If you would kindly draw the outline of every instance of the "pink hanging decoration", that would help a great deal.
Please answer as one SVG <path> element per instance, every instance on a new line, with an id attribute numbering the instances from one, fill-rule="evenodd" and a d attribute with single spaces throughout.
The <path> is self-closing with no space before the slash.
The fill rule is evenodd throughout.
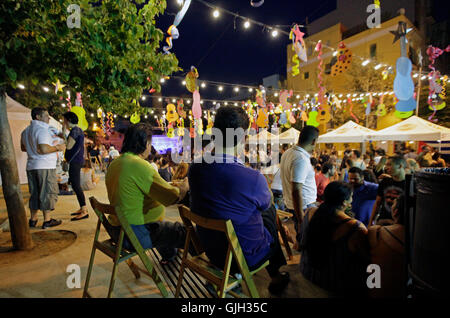
<path id="1" fill-rule="evenodd" d="M 439 48 L 430 45 L 426 52 L 429 57 L 430 62 L 429 67 L 432 71 L 428 74 L 429 80 L 430 88 L 428 100 L 428 104 L 432 107 L 433 111 L 432 115 L 427 119 L 430 121 L 436 122 L 439 120 L 433 117 L 436 115 L 437 110 L 433 102 L 433 95 L 434 95 L 440 92 L 438 87 L 435 85 L 437 77 L 441 74 L 435 70 L 434 64 L 436 59 L 445 52 L 450 52 L 450 45 L 443 50 Z"/>
<path id="2" fill-rule="evenodd" d="M 357 124 L 358 122 L 359 124 L 359 119 L 356 117 L 352 111 L 354 106 L 351 99 L 349 97 L 348 99 L 348 103 L 350 106 L 350 110 L 349 108 L 350 114 Z"/>
<path id="3" fill-rule="evenodd" d="M 201 117 L 201 111 L 202 111 L 200 103 L 200 95 L 198 90 L 195 90 L 193 93 L 193 101 L 192 112 L 195 120 L 196 119 L 200 119 Z"/>
<path id="4" fill-rule="evenodd" d="M 318 52 L 318 60 L 320 61 L 318 67 L 319 71 L 318 76 L 318 81 L 319 81 L 318 85 L 319 91 L 318 95 L 319 109 L 322 109 L 322 104 L 326 103 L 325 102 L 324 97 L 325 92 L 325 88 L 323 85 L 323 76 L 324 72 L 322 54 L 323 53 L 322 48 L 322 43 L 320 39 L 315 48 L 315 51 Z"/>

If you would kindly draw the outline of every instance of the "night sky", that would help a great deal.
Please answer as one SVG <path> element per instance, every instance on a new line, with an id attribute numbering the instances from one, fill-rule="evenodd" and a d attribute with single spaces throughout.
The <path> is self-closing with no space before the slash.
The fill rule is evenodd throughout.
<path id="1" fill-rule="evenodd" d="M 286 48 L 290 41 L 287 35 L 281 34 L 274 39 L 266 29 L 264 33 L 261 26 L 251 25 L 249 29 L 244 28 L 242 19 L 236 19 L 236 29 L 234 28 L 235 20 L 233 16 L 223 13 L 216 20 L 212 15 L 213 10 L 194 0 L 179 27 L 180 38 L 173 41 L 174 48 L 170 51 L 176 54 L 181 68 L 187 72 L 191 65 L 196 66 L 200 75 L 199 79 L 240 84 L 255 85 L 262 83 L 262 78 L 274 74 L 285 74 L 287 53 Z M 307 15 L 310 21 L 330 12 L 336 8 L 336 0 L 317 1 L 267 0 L 261 7 L 255 8 L 250 5 L 250 0 L 224 0 L 218 1 L 208 0 L 206 1 L 217 6 L 269 25 L 286 25 L 282 30 L 289 31 L 289 26 L 293 23 L 303 24 Z M 165 32 L 172 23 L 176 13 L 181 8 L 175 0 L 167 0 L 167 9 L 164 15 L 156 18 L 158 28 Z M 162 96 L 178 96 L 184 93 L 190 94 L 181 84 L 181 80 L 172 79 L 164 84 L 162 90 Z M 221 99 L 228 98 L 233 95 L 232 88 L 225 89 L 224 93 L 219 93 L 216 87 L 211 87 L 200 90 L 202 98 Z"/>
<path id="2" fill-rule="evenodd" d="M 195 0 L 192 0 L 190 7 L 178 28 L 180 35 L 179 39 L 173 41 L 173 47 L 171 51 L 176 55 L 179 61 L 179 66 L 185 70 L 172 76 L 183 76 L 190 69 L 191 65 L 197 67 L 200 75 L 199 79 L 255 86 L 262 83 L 262 78 L 274 74 L 286 75 L 287 44 L 291 43 L 287 35 L 281 34 L 274 38 L 260 26 L 252 24 L 248 30 L 243 27 L 244 20 L 237 18 L 222 12 L 217 20 L 211 15 L 214 10 Z M 292 23 L 305 24 L 307 16 L 310 23 L 336 9 L 336 0 L 305 1 L 301 0 L 266 0 L 260 8 L 255 8 L 250 5 L 250 0 L 204 0 L 209 3 L 263 23 L 274 26 L 280 25 L 284 31 L 289 31 Z M 157 25 L 165 34 L 168 28 L 173 22 L 175 15 L 181 9 L 176 0 L 167 0 L 167 9 L 163 16 L 156 17 Z M 182 79 L 171 79 L 162 85 L 162 96 L 192 96 L 181 83 Z M 205 89 L 200 89 L 201 97 L 209 99 L 228 99 L 236 95 L 230 87 L 225 87 L 224 92 L 219 93 L 216 86 L 210 86 Z M 448 0 L 433 0 L 433 14 L 438 21 L 449 19 Z M 165 105 L 149 97 L 140 104 L 147 107 Z M 205 102 L 204 109 L 212 106 Z M 303 32 L 307 33 L 307 29 L 302 28 Z M 166 44 L 162 41 L 161 48 Z"/>

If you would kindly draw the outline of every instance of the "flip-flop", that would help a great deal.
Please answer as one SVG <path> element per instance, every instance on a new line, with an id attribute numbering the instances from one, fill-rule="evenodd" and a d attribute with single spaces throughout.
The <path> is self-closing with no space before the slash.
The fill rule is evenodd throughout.
<path id="1" fill-rule="evenodd" d="M 75 217 L 70 219 L 72 220 L 70 221 L 76 221 L 84 219 L 87 219 L 89 216 L 89 214 L 86 214 L 86 215 L 80 218 Z"/>

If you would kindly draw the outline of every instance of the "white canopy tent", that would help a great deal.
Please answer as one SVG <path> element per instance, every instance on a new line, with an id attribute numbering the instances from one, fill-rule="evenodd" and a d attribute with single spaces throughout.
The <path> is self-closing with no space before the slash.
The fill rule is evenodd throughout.
<path id="1" fill-rule="evenodd" d="M 346 123 L 338 128 L 325 134 L 319 136 L 318 143 L 362 143 L 366 141 L 368 135 L 376 133 L 376 131 L 370 129 L 362 126 L 350 120 Z"/>
<path id="2" fill-rule="evenodd" d="M 450 141 L 450 129 L 442 126 L 437 125 L 421 118 L 416 116 L 412 116 L 406 120 L 384 129 L 368 135 L 366 140 L 379 141 L 438 141 L 436 140 L 445 141 Z"/>
<path id="3" fill-rule="evenodd" d="M 250 136 L 249 135 L 248 142 L 251 144 L 271 143 L 271 139 L 273 139 L 277 138 L 277 136 L 272 134 L 265 129 L 263 130 L 261 130 L 258 134 Z"/>
<path id="4" fill-rule="evenodd" d="M 297 143 L 300 133 L 300 131 L 292 127 L 286 131 L 278 135 L 279 143 L 284 144 Z"/>
<path id="5" fill-rule="evenodd" d="M 19 179 L 21 184 L 27 184 L 27 179 L 26 170 L 27 156 L 26 152 L 21 152 L 20 140 L 22 131 L 29 125 L 32 119 L 31 116 L 31 109 L 28 108 L 22 105 L 8 96 L 6 98 L 7 114 L 12 136 L 15 154 L 19 175 Z M 49 125 L 54 127 L 58 129 L 58 131 L 62 131 L 62 125 L 57 121 L 54 118 L 50 117 Z M 0 179 L 0 186 L 1 184 L 1 177 Z"/>

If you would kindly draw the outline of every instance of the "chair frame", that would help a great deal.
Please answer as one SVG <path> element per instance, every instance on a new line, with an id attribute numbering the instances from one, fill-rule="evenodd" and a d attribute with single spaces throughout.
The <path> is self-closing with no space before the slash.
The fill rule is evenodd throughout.
<path id="1" fill-rule="evenodd" d="M 267 261 L 258 268 L 253 271 L 249 270 L 247 263 L 231 220 L 226 220 L 210 219 L 197 215 L 185 206 L 181 205 L 179 207 L 180 216 L 187 229 L 187 233 L 182 260 L 179 277 L 175 294 L 175 299 L 179 296 L 185 268 L 187 267 L 203 277 L 218 288 L 218 296 L 223 299 L 227 293 L 235 297 L 241 296 L 231 290 L 244 280 L 251 298 L 259 298 L 259 294 L 252 278 L 253 275 L 268 265 L 270 261 Z M 196 233 L 192 222 L 200 226 L 205 228 L 222 232 L 226 235 L 229 244 L 223 271 L 218 269 L 207 260 L 204 256 L 204 249 Z M 230 271 L 233 258 L 235 259 L 241 274 L 243 278 L 238 278 L 230 277 Z M 189 245 L 192 241 L 198 256 L 188 258 Z"/>
<path id="2" fill-rule="evenodd" d="M 144 273 L 153 280 L 161 293 L 163 297 L 168 297 L 168 293 L 153 263 L 140 243 L 125 217 L 119 213 L 117 214 L 114 207 L 110 205 L 101 203 L 94 197 L 90 197 L 89 200 L 93 209 L 98 217 L 97 225 L 86 278 L 83 294 L 83 298 L 91 298 L 91 295 L 88 293 L 89 283 L 92 271 L 96 250 L 98 249 L 111 258 L 114 262 L 107 298 L 110 298 L 114 287 L 118 264 L 125 261 L 137 279 L 140 278 L 140 272 Z M 107 219 L 105 215 L 116 215 L 121 225 L 118 242 L 114 243 L 112 238 L 102 242 L 98 241 L 101 224 L 106 228 Z M 135 250 L 135 252 L 126 251 L 123 247 L 123 241 L 126 234 L 131 244 Z M 140 268 L 130 259 L 138 255 L 145 267 L 145 269 Z"/>

